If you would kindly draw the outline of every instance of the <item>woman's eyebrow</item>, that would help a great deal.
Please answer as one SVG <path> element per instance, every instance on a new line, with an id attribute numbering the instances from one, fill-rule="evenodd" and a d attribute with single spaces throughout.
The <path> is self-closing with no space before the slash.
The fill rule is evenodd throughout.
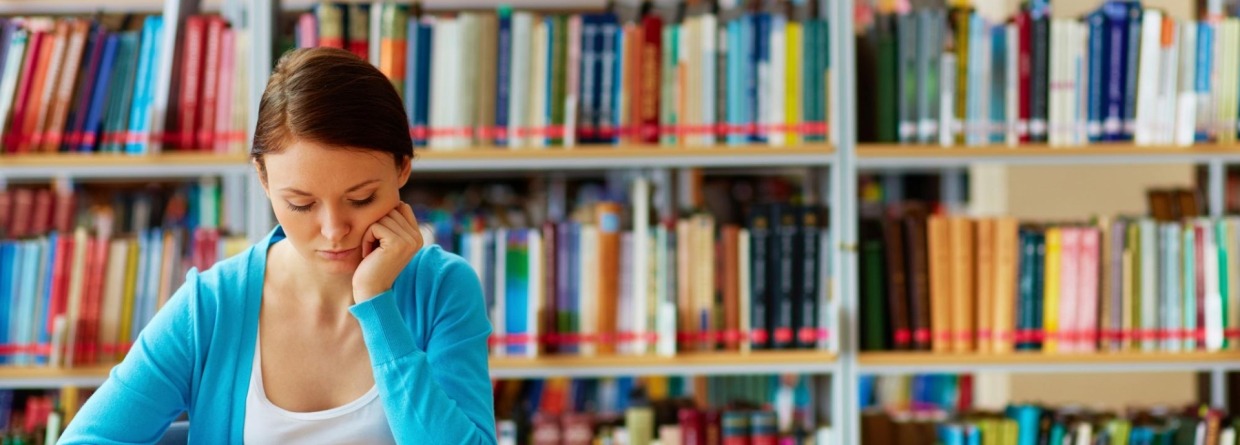
<path id="1" fill-rule="evenodd" d="M 355 191 L 370 184 L 380 182 L 380 179 L 369 179 L 353 186 L 346 190 L 346 193 Z M 288 192 L 299 195 L 306 196 L 314 196 L 310 193 L 291 187 L 286 187 L 279 190 L 283 191 Z"/>

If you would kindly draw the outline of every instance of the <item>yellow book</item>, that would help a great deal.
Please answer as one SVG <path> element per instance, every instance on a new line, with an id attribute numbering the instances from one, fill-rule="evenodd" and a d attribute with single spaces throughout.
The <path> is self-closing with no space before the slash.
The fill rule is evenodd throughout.
<path id="1" fill-rule="evenodd" d="M 973 220 L 965 217 L 950 217 L 948 221 L 948 233 L 952 264 L 950 277 L 951 287 L 950 301 L 952 350 L 956 352 L 970 352 L 975 350 L 976 289 L 975 234 L 975 225 Z"/>
<path id="2" fill-rule="evenodd" d="M 789 20 L 786 27 L 786 43 L 787 53 L 785 77 L 785 103 L 786 145 L 800 145 L 800 132 L 795 128 L 800 122 L 801 112 L 802 77 L 801 72 L 803 46 L 802 41 L 802 24 L 798 22 Z"/>
<path id="3" fill-rule="evenodd" d="M 950 352 L 953 348 L 951 332 L 952 328 L 952 319 L 951 306 L 953 261 L 948 232 L 948 219 L 941 216 L 930 216 L 927 221 L 927 238 L 929 254 L 930 307 L 931 315 L 932 351 L 937 352 Z"/>
<path id="4" fill-rule="evenodd" d="M 1043 352 L 1050 353 L 1057 352 L 1058 347 L 1057 342 L 1059 311 L 1061 252 L 1061 231 L 1057 228 L 1048 228 L 1045 234 L 1045 259 L 1043 297 L 1043 329 L 1044 335 Z"/>
<path id="5" fill-rule="evenodd" d="M 1126 244 L 1123 250 L 1122 266 L 1123 282 L 1121 309 L 1122 313 L 1122 324 L 1121 329 L 1122 341 L 1121 350 L 1128 350 L 1138 345 L 1134 337 L 1134 328 L 1140 325 L 1138 321 L 1134 325 L 1134 316 L 1139 315 L 1140 311 L 1133 305 L 1140 302 L 1133 297 L 1139 294 L 1139 276 L 1135 272 L 1139 256 L 1137 224 L 1133 223 L 1126 226 Z"/>
<path id="6" fill-rule="evenodd" d="M 992 348 L 995 353 L 1011 353 L 1014 347 L 1016 301 L 1020 244 L 1019 239 L 1019 226 L 1016 218 L 1002 217 L 995 222 L 994 294 L 992 335 Z M 988 316 L 979 310 L 979 317 Z"/>
<path id="7" fill-rule="evenodd" d="M 132 340 L 131 334 L 133 321 L 134 303 L 138 273 L 140 248 L 138 241 L 131 239 L 128 244 L 127 261 L 126 259 L 124 288 L 122 294 L 120 327 L 116 340 L 116 344 L 123 347 L 116 354 L 116 360 L 121 360 L 124 356 L 124 345 L 129 344 Z"/>
<path id="8" fill-rule="evenodd" d="M 983 218 L 976 221 L 976 252 L 975 267 L 977 272 L 976 281 L 977 347 L 977 351 L 981 353 L 993 353 L 994 335 L 994 315 L 998 306 L 996 282 L 998 270 L 997 263 L 997 221 L 993 218 Z"/>

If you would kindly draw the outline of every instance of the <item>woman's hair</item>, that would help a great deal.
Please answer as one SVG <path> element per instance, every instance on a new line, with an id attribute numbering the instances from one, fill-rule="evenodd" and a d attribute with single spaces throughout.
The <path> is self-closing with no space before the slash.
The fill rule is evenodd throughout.
<path id="1" fill-rule="evenodd" d="M 400 97 L 389 79 L 372 65 L 346 50 L 329 48 L 310 48 L 291 51 L 280 58 L 270 77 L 260 103 L 251 155 L 259 164 L 260 172 L 265 178 L 266 172 L 263 156 L 268 153 L 278 153 L 296 141 L 307 141 L 340 148 L 393 154 L 397 168 L 414 155 L 406 114 Z"/>

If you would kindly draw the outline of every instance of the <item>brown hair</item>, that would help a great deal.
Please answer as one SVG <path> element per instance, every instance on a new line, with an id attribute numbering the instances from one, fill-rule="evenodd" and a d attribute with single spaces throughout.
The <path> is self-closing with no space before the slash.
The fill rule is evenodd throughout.
<path id="1" fill-rule="evenodd" d="M 266 172 L 263 154 L 280 152 L 295 141 L 304 140 L 340 148 L 391 153 L 398 169 L 414 155 L 406 114 L 400 97 L 389 79 L 375 67 L 348 51 L 330 48 L 310 48 L 291 51 L 282 56 L 274 69 L 261 99 L 250 157 L 257 161 L 264 180 Z"/>

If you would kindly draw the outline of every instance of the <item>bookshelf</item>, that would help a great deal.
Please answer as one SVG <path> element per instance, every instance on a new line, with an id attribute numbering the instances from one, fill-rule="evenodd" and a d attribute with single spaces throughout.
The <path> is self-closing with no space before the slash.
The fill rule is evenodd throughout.
<path id="1" fill-rule="evenodd" d="M 503 379 L 523 379 L 561 377 L 597 377 L 675 375 L 696 375 L 700 376 L 782 373 L 829 374 L 838 371 L 837 356 L 831 352 L 810 351 L 776 351 L 685 353 L 673 357 L 631 356 L 563 357 L 554 356 L 534 358 L 510 357 L 491 357 L 489 365 L 492 378 Z M 105 380 L 113 364 L 74 368 L 23 367 L 0 367 L 0 389 L 39 388 L 72 386 L 91 387 L 98 386 Z"/>
<path id="2" fill-rule="evenodd" d="M 1217 371 L 1240 370 L 1240 352 L 1233 351 L 1211 352 L 1124 352 L 1083 354 L 1031 352 L 1027 353 L 993 354 L 963 353 L 864 352 L 857 355 L 861 373 L 868 374 L 905 374 L 930 372 L 963 373 L 988 371 L 1017 373 L 1108 372 Z"/>
<path id="3" fill-rule="evenodd" d="M 839 351 L 766 351 L 747 353 L 687 353 L 671 357 L 644 356 L 491 358 L 491 373 L 495 378 L 596 377 L 627 375 L 712 375 L 789 372 L 832 375 L 831 404 L 838 443 L 859 444 L 858 379 L 863 374 L 1000 371 L 1016 373 L 1210 371 L 1218 383 L 1225 371 L 1240 370 L 1240 352 L 1061 354 L 1030 353 L 998 355 L 858 352 L 859 287 L 857 281 L 858 206 L 855 191 L 858 172 L 953 171 L 976 165 L 1040 165 L 1189 163 L 1209 166 L 1209 206 L 1213 215 L 1221 214 L 1224 166 L 1240 162 L 1240 146 L 1223 144 L 1194 145 L 1190 147 L 1111 144 L 1052 147 L 1046 145 L 951 147 L 857 143 L 857 87 L 852 20 L 836 20 L 831 28 L 831 54 L 834 61 L 833 90 L 841 92 L 829 102 L 833 144 L 819 143 L 790 147 L 751 145 L 705 147 L 624 145 L 533 148 L 510 150 L 482 146 L 451 150 L 419 150 L 413 169 L 427 172 L 460 173 L 516 171 L 801 167 L 822 170 L 816 174 L 829 175 L 821 194 L 832 208 L 830 226 L 835 230 L 833 294 L 839 303 Z M 241 187 L 226 187 L 246 196 L 246 226 L 252 237 L 262 236 L 273 221 L 245 154 L 219 155 L 171 153 L 150 156 L 46 155 L 0 157 L 0 184 L 13 180 L 150 178 L 224 176 Z M 103 381 L 109 368 L 57 369 L 0 367 L 0 387 L 96 386 Z M 253 0 L 245 3 L 253 41 L 252 66 L 268 68 L 273 58 L 275 18 L 280 8 L 307 10 L 318 2 Z M 602 1 L 576 2 L 565 0 L 472 1 L 425 1 L 424 10 L 491 9 L 502 3 L 517 9 L 591 10 L 605 7 Z M 33 12 L 90 12 L 99 6 L 75 0 L 0 4 L 0 15 Z M 170 0 L 178 14 L 198 10 L 212 10 L 241 2 Z M 831 17 L 852 17 L 855 0 L 819 0 L 822 9 Z M 106 10 L 158 10 L 161 3 L 151 0 L 128 0 L 107 5 Z M 256 105 L 269 70 L 255 69 L 250 77 L 250 100 Z"/>
<path id="4" fill-rule="evenodd" d="M 540 149 L 531 148 L 511 150 L 502 148 L 488 147 L 460 150 L 420 150 L 412 168 L 422 171 L 455 172 L 558 169 L 615 169 L 696 167 L 701 168 L 752 167 L 825 167 L 833 164 L 834 149 L 827 144 L 807 144 L 802 146 L 778 147 L 750 145 L 706 147 L 671 147 L 632 145 L 559 147 Z"/>

